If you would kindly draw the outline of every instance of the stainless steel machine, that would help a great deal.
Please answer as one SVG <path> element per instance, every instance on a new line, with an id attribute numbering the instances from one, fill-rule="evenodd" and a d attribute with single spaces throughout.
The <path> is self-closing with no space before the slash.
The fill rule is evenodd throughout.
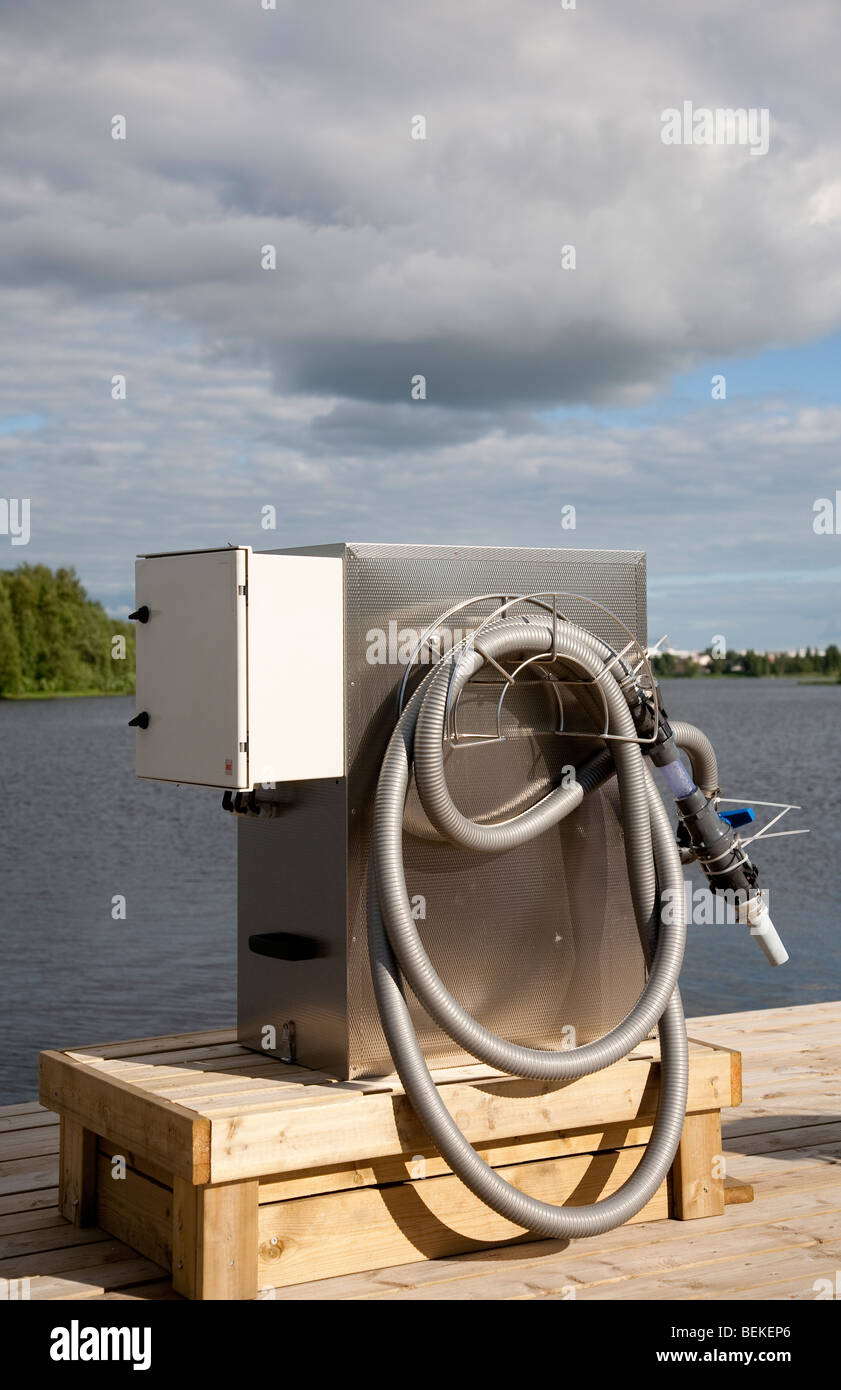
<path id="1" fill-rule="evenodd" d="M 465 639 L 507 596 L 555 589 L 583 594 L 612 611 L 640 642 L 645 643 L 645 557 L 641 553 L 346 545 L 330 550 L 342 560 L 346 766 L 342 777 L 287 783 L 266 794 L 281 811 L 276 819 L 244 814 L 238 829 L 239 1036 L 249 1046 L 260 1047 L 266 1023 L 274 1025 L 283 1054 L 351 1078 L 393 1072 L 374 999 L 368 958 L 367 907 L 373 802 L 382 758 L 396 718 L 401 687 L 428 671 L 432 656 Z M 543 838 L 478 864 L 431 832 L 413 790 L 407 805 L 404 846 L 407 876 L 419 932 L 440 973 L 465 1006 L 501 1035 L 537 1046 L 564 1047 L 599 1036 L 627 1013 L 643 988 L 644 964 L 630 899 L 618 825 L 615 788 L 607 788 Z M 558 733 L 559 707 L 547 681 L 538 679 L 508 692 L 496 731 L 502 676 L 492 668 L 462 698 L 447 756 L 448 777 L 458 803 L 471 818 L 498 819 L 540 799 L 592 745 L 592 739 Z M 473 1062 L 415 1005 L 413 1012 L 424 1054 L 439 1066 Z M 318 955 L 292 961 L 254 953 L 272 949 L 272 930 L 318 941 Z M 612 616 L 591 607 L 586 616 L 609 642 L 624 646 L 629 638 Z M 490 595 L 438 624 L 442 614 L 472 595 Z M 588 604 L 571 599 L 567 611 L 580 621 Z M 429 626 L 437 635 L 416 651 Z M 301 653 L 300 679 L 307 680 L 307 658 Z"/>
<path id="2" fill-rule="evenodd" d="M 775 965 L 786 959 L 731 813 L 721 812 L 714 750 L 700 730 L 668 720 L 647 657 L 645 555 L 639 551 L 345 544 L 255 554 L 249 547 L 141 557 L 137 569 L 138 675 L 137 774 L 222 788 L 224 805 L 238 820 L 238 1011 L 240 1040 L 250 1047 L 346 1078 L 380 1076 L 395 1070 L 445 1160 L 490 1206 L 525 1227 L 554 1235 L 586 1234 L 626 1220 L 655 1191 L 675 1153 L 685 1108 L 686 1038 L 676 984 L 686 939 L 681 861 L 700 863 L 714 891 L 737 894 L 737 911 Z M 429 1067 L 481 1061 L 517 1075 L 563 1081 L 610 1065 L 660 1026 L 664 1085 L 650 1146 L 633 1177 L 605 1202 L 572 1210 L 526 1199 L 484 1163 L 456 1128 L 430 1078 Z M 679 811 L 677 844 L 655 784 L 658 767 Z"/>
<path id="3" fill-rule="evenodd" d="M 618 648 L 646 640 L 645 556 L 640 552 L 346 544 L 270 555 L 240 549 L 145 557 L 138 562 L 137 593 L 154 615 L 138 627 L 138 709 L 149 711 L 150 725 L 138 734 L 138 774 L 215 784 L 231 792 L 225 804 L 238 813 L 238 1014 L 241 1042 L 349 1078 L 393 1071 L 374 1000 L 368 958 L 366 911 L 373 802 L 382 757 L 397 714 L 401 687 L 429 668 L 432 657 L 462 641 L 509 596 L 555 590 L 583 596 L 567 600 L 567 612 Z M 644 969 L 619 835 L 615 787 L 607 787 L 548 835 L 479 866 L 429 832 L 415 794 L 407 807 L 406 864 L 420 931 L 445 980 L 489 1028 L 528 1044 L 561 1047 L 598 1037 L 627 1013 L 642 989 Z M 545 680 L 522 682 L 506 696 L 497 734 L 501 676 L 491 668 L 462 701 L 446 765 L 454 793 L 468 815 L 495 819 L 538 800 L 593 744 L 574 730 L 560 735 L 558 701 Z M 439 1066 L 472 1062 L 415 1006 L 423 1052 Z M 457 606 L 474 595 L 489 595 L 463 610 Z M 237 652 L 250 669 L 236 678 Z M 291 749 L 275 746 L 284 726 Z M 436 624 L 454 606 L 452 620 Z"/>

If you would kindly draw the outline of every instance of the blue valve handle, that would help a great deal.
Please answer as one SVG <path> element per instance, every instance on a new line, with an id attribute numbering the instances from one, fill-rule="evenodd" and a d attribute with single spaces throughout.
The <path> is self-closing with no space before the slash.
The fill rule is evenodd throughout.
<path id="1" fill-rule="evenodd" d="M 728 811 L 719 812 L 719 817 L 730 825 L 731 828 L 736 829 L 742 826 L 753 822 L 755 818 L 755 814 L 753 809 L 748 807 L 738 808 Z"/>

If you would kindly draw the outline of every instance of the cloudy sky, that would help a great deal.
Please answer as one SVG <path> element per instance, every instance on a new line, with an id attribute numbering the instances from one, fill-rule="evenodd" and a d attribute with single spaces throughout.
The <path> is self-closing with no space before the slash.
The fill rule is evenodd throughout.
<path id="1" fill-rule="evenodd" d="M 841 13 L 836 0 L 712 0 L 678 7 L 673 0 L 458 0 L 296 0 L 101 0 L 0 2 L 0 498 L 31 498 L 30 542 L 24 548 L 0 532 L 0 566 L 71 563 L 112 613 L 128 611 L 136 552 L 236 543 L 262 548 L 339 539 L 628 547 L 649 551 L 651 639 L 667 630 L 675 646 L 704 645 L 721 632 L 732 646 L 776 647 L 841 640 L 841 536 L 814 533 L 814 503 L 841 488 Z M 663 111 L 740 108 L 770 112 L 767 154 L 743 144 L 663 144 Z M 415 376 L 426 377 L 426 400 L 410 397 Z M 560 527 L 566 505 L 575 506 L 576 531 Z M 126 377 L 126 399 L 112 399 L 112 379 Z M 276 530 L 262 528 L 265 506 L 276 507 Z M 263 268 L 264 246 L 276 247 L 276 269 Z M 116 115 L 125 118 L 125 140 L 112 139 Z"/>

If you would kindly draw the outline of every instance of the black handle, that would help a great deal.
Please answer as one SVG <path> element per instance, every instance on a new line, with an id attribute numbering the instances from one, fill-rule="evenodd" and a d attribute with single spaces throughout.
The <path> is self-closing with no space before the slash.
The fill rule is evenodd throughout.
<path id="1" fill-rule="evenodd" d="M 148 606 L 143 605 L 134 612 L 129 614 L 129 620 L 135 620 L 141 623 L 147 623 L 150 616 L 150 610 Z"/>
<path id="2" fill-rule="evenodd" d="M 325 953 L 320 942 L 314 938 L 298 934 L 278 932 L 272 933 L 251 935 L 248 940 L 249 949 L 256 954 L 282 960 L 295 961 L 313 959 Z"/>
<path id="3" fill-rule="evenodd" d="M 145 730 L 148 727 L 150 722 L 150 714 L 146 711 L 142 711 L 129 721 L 129 727 L 135 726 Z"/>

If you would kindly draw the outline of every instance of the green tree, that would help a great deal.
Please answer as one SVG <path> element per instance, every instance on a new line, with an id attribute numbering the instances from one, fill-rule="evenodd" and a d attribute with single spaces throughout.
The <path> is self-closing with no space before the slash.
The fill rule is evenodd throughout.
<path id="1" fill-rule="evenodd" d="M 767 657 L 764 653 L 758 653 L 750 648 L 745 654 L 742 663 L 744 667 L 745 674 L 752 677 L 764 676 L 768 674 L 769 668 Z"/>
<path id="2" fill-rule="evenodd" d="M 22 678 L 20 649 L 15 621 L 9 594 L 8 585 L 4 582 L 7 577 L 0 572 L 0 695 L 19 693 L 21 686 Z"/>
<path id="3" fill-rule="evenodd" d="M 0 572 L 0 585 L 5 601 L 5 609 L 0 600 L 0 694 L 98 691 L 102 693 L 130 693 L 134 687 L 135 632 L 133 625 L 110 618 L 100 603 L 90 600 L 73 568 L 60 568 L 54 574 L 44 565 L 22 565 L 12 572 Z M 125 638 L 125 659 L 114 659 L 114 637 Z"/>
<path id="4" fill-rule="evenodd" d="M 677 663 L 673 654 L 669 652 L 657 653 L 652 659 L 652 670 L 655 675 L 661 677 L 669 677 L 674 675 L 676 671 Z"/>

